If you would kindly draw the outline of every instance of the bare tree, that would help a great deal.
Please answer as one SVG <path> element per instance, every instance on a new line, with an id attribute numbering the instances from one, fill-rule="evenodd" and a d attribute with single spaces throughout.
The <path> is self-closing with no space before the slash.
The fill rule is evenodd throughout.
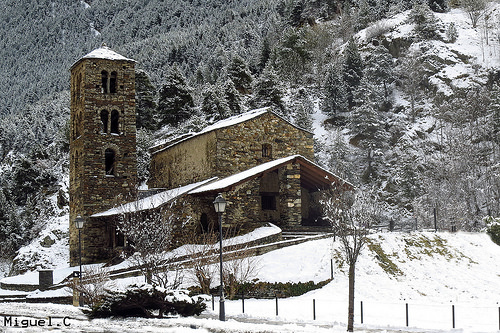
<path id="1" fill-rule="evenodd" d="M 348 265 L 349 292 L 348 313 L 348 325 L 347 330 L 353 333 L 354 315 L 355 275 L 355 267 L 360 253 L 366 242 L 370 225 L 376 222 L 376 217 L 380 214 L 375 201 L 371 195 L 358 189 L 357 191 L 343 191 L 339 193 L 331 193 L 324 198 L 323 203 L 325 218 L 329 220 L 332 226 L 334 232 L 340 240 L 342 253 L 345 261 Z"/>
<path id="2" fill-rule="evenodd" d="M 487 1 L 485 0 L 462 0 L 461 3 L 462 7 L 469 17 L 473 28 L 476 28 L 479 21 L 485 14 L 487 9 Z"/>
<path id="3" fill-rule="evenodd" d="M 108 269 L 99 265 L 99 266 L 92 265 L 90 266 L 86 266 L 82 275 L 84 277 L 80 283 L 76 283 L 77 280 L 73 279 L 70 286 L 80 292 L 80 294 L 85 298 L 84 303 L 93 307 L 102 301 L 107 295 L 107 291 L 114 286 L 114 282 L 110 278 Z"/>
<path id="4" fill-rule="evenodd" d="M 151 209 L 141 206 L 141 201 L 137 201 L 134 205 L 133 209 L 122 207 L 123 213 L 119 215 L 117 224 L 119 229 L 125 236 L 128 244 L 134 252 L 128 259 L 144 274 L 147 283 L 165 288 L 176 288 L 182 283 L 182 277 L 180 274 L 180 267 L 175 264 L 175 256 L 170 252 L 174 232 L 174 228 L 177 222 L 177 216 L 172 212 L 172 208 L 175 202 Z M 169 272 L 174 274 L 173 280 L 169 275 Z"/>
<path id="5" fill-rule="evenodd" d="M 198 284 L 203 294 L 210 294 L 210 287 L 213 280 L 217 273 L 217 267 L 213 264 L 216 259 L 215 255 L 217 247 L 217 235 L 213 231 L 196 236 L 195 234 L 191 239 L 193 239 L 195 244 L 189 244 L 185 246 L 187 253 L 191 260 L 190 270 L 188 270 L 189 278 L 194 282 Z"/>
<path id="6" fill-rule="evenodd" d="M 224 285 L 227 290 L 228 299 L 233 299 L 237 291 L 238 285 L 247 282 L 256 277 L 261 267 L 259 258 L 253 256 L 251 250 L 247 248 L 240 250 L 236 253 L 237 259 L 224 261 L 223 266 L 223 273 Z"/>

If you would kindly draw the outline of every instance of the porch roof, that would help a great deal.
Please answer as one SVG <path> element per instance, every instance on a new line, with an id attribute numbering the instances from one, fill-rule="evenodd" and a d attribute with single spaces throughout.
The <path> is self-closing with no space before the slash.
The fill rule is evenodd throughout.
<path id="1" fill-rule="evenodd" d="M 260 165 L 239 173 L 230 176 L 201 186 L 189 192 L 189 194 L 197 194 L 215 192 L 224 192 L 232 190 L 237 186 L 251 180 L 262 176 L 267 173 L 274 171 L 285 165 L 293 163 L 297 163 L 301 165 L 300 171 L 301 185 L 302 186 L 311 190 L 323 190 L 329 188 L 334 185 L 343 186 L 349 189 L 355 187 L 351 184 L 300 155 L 293 155 L 288 157 L 271 161 Z"/>

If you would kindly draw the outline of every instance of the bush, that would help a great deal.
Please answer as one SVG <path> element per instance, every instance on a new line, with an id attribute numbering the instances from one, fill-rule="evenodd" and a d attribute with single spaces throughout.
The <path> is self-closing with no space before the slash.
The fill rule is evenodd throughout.
<path id="1" fill-rule="evenodd" d="M 493 242 L 494 242 L 498 245 L 500 245 L 500 218 L 487 217 L 486 216 L 485 221 L 487 225 L 487 232 L 490 236 Z"/>
<path id="2" fill-rule="evenodd" d="M 186 291 L 180 290 L 168 291 L 162 288 L 155 287 L 147 284 L 141 285 L 134 285 L 130 287 L 125 291 L 108 291 L 107 295 L 102 302 L 94 306 L 88 314 L 89 318 L 102 318 L 114 316 L 127 317 L 147 317 L 145 318 L 157 317 L 161 318 L 165 315 L 180 315 L 184 317 L 196 315 L 200 315 L 205 309 L 206 305 L 201 297 L 189 297 Z"/>

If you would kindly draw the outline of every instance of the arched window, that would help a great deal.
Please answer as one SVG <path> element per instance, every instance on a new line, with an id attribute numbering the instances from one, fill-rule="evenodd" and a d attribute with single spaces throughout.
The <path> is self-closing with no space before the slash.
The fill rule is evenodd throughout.
<path id="1" fill-rule="evenodd" d="M 210 231 L 209 228 L 209 226 L 208 217 L 206 213 L 202 213 L 200 218 L 200 222 L 202 231 L 202 233 L 206 233 Z"/>
<path id="2" fill-rule="evenodd" d="M 105 174 L 110 176 L 114 176 L 115 174 L 116 155 L 114 150 L 109 148 L 105 150 Z"/>
<path id="3" fill-rule="evenodd" d="M 111 127 L 110 132 L 115 134 L 119 134 L 119 113 L 117 110 L 113 110 L 111 113 Z"/>
<path id="4" fill-rule="evenodd" d="M 100 116 L 102 124 L 102 133 L 108 133 L 108 122 L 109 114 L 107 110 L 102 110 L 100 114 Z"/>
<path id="5" fill-rule="evenodd" d="M 106 71 L 102 71 L 101 74 L 101 84 L 102 82 L 101 89 L 102 93 L 107 94 L 109 91 L 109 81 L 108 72 Z"/>
<path id="6" fill-rule="evenodd" d="M 116 72 L 112 72 L 110 77 L 109 86 L 109 92 L 112 93 L 116 93 L 117 74 Z"/>

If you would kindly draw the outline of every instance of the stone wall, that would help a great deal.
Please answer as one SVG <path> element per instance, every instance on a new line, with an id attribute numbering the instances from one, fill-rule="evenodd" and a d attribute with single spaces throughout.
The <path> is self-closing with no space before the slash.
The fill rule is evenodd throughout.
<path id="1" fill-rule="evenodd" d="M 151 178 L 148 184 L 150 188 L 172 188 L 189 184 L 216 176 L 225 177 L 251 168 L 269 161 L 297 154 L 301 155 L 310 160 L 314 160 L 313 134 L 296 127 L 272 113 L 268 112 L 241 123 L 218 129 L 183 140 L 153 153 L 151 165 Z M 266 152 L 269 156 L 263 156 L 263 145 L 267 145 Z"/>
<path id="2" fill-rule="evenodd" d="M 235 173 L 240 172 L 269 161 L 298 154 L 310 160 L 314 160 L 313 134 L 296 127 L 272 113 L 268 112 L 247 121 L 229 127 L 223 128 L 217 131 L 217 170 L 221 176 L 228 176 Z M 268 145 L 267 151 L 268 156 L 263 156 L 263 145 Z"/>
<path id="3" fill-rule="evenodd" d="M 215 132 L 209 132 L 178 143 L 161 151 L 154 153 L 151 163 L 151 176 L 148 183 L 150 188 L 173 188 L 204 180 L 213 177 L 214 164 L 216 144 Z"/>

